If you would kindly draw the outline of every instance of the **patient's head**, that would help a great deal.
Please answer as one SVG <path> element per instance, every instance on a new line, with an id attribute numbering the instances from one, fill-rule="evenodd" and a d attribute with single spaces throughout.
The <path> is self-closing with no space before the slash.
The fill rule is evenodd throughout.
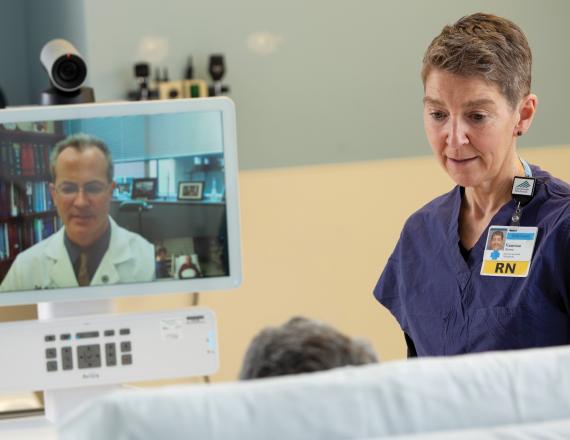
<path id="1" fill-rule="evenodd" d="M 251 379 L 312 372 L 350 365 L 359 365 L 377 362 L 377 357 L 371 346 L 364 340 L 349 338 L 330 326 L 322 322 L 301 317 L 295 317 L 278 327 L 269 327 L 262 330 L 252 341 L 246 353 L 240 374 L 240 379 Z"/>

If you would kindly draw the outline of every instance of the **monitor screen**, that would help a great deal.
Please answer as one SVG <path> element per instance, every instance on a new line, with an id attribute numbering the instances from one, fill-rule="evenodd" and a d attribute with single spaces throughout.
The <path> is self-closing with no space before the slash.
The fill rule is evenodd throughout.
<path id="1" fill-rule="evenodd" d="M 227 98 L 198 99 L 0 109 L 0 305 L 109 298 L 115 296 L 216 290 L 237 287 L 241 281 L 235 116 L 233 103 Z"/>

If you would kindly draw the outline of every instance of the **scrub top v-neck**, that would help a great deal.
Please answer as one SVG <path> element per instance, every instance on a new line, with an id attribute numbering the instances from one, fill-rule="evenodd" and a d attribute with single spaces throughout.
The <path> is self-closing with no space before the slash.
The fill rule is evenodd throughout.
<path id="1" fill-rule="evenodd" d="M 456 187 L 448 193 L 435 199 L 410 217 L 374 291 L 375 296 L 396 318 L 405 334 L 412 353 L 419 355 L 448 355 L 474 352 L 570 344 L 570 318 L 569 314 L 570 274 L 570 186 L 532 165 L 532 173 L 537 181 L 534 199 L 524 207 L 520 226 L 538 226 L 538 233 L 529 274 L 525 278 L 481 276 L 480 271 L 486 244 L 487 230 L 483 233 L 465 260 L 460 248 L 458 222 L 463 188 Z M 503 206 L 491 220 L 490 225 L 509 225 L 516 206 L 513 200 Z"/>

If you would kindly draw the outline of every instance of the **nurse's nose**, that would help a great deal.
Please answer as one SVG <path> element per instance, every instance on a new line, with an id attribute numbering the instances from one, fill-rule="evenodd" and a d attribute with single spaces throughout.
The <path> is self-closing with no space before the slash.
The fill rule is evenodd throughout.
<path id="1" fill-rule="evenodd" d="M 469 143 L 469 139 L 467 133 L 467 127 L 459 120 L 450 118 L 448 123 L 449 125 L 448 129 L 447 142 L 448 145 L 453 148 L 458 148 Z"/>

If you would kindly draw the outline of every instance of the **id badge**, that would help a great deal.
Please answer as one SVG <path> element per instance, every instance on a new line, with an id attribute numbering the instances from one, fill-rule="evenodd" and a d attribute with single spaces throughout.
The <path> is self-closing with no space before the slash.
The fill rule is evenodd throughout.
<path id="1" fill-rule="evenodd" d="M 513 277 L 526 277 L 529 271 L 538 231 L 538 227 L 490 226 L 488 232 L 481 270 L 481 275 L 486 276 Z"/>

